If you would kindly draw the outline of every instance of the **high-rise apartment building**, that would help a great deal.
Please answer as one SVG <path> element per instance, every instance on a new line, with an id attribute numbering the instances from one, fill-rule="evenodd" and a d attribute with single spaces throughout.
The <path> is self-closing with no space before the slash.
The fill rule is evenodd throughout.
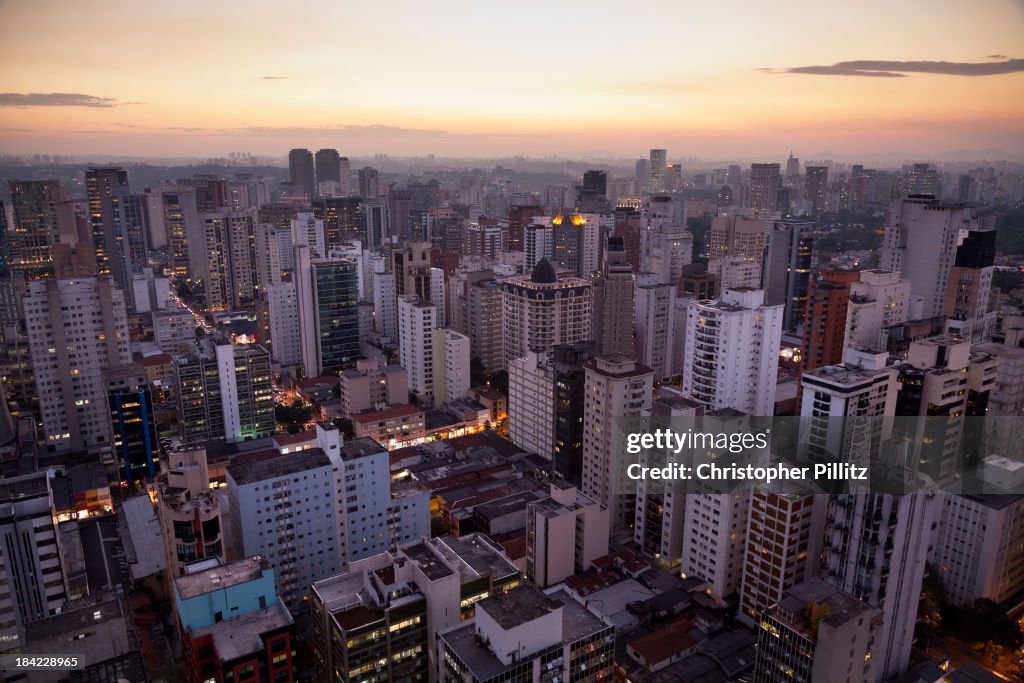
<path id="1" fill-rule="evenodd" d="M 250 306 L 255 299 L 258 277 L 256 238 L 256 222 L 257 214 L 255 210 L 233 211 L 226 210 L 200 214 L 205 251 L 204 288 L 207 308 L 212 311 L 231 310 Z"/>
<path id="2" fill-rule="evenodd" d="M 892 200 L 886 218 L 885 235 L 880 257 L 880 267 L 895 272 L 911 282 L 911 294 L 923 299 L 923 317 L 944 316 L 951 274 L 956 263 L 959 248 L 970 233 L 980 231 L 982 226 L 973 214 L 973 209 L 966 205 L 943 203 L 931 196 L 916 195 Z"/>
<path id="3" fill-rule="evenodd" d="M 391 487 L 388 452 L 372 439 L 362 438 L 343 443 L 338 429 L 317 426 L 316 446 L 290 453 L 264 452 L 240 459 L 226 468 L 228 499 L 235 529 L 234 537 L 241 555 L 258 554 L 268 559 L 275 568 L 278 591 L 287 605 L 300 605 L 311 584 L 340 572 L 346 563 L 370 557 L 429 535 L 429 492 L 414 486 Z"/>
<path id="4" fill-rule="evenodd" d="M 292 245 L 306 245 L 310 247 L 313 258 L 327 258 L 327 252 L 323 220 L 316 218 L 312 212 L 298 212 L 295 218 L 291 220 L 292 240 Z"/>
<path id="5" fill-rule="evenodd" d="M 880 351 L 886 349 L 885 329 L 912 318 L 914 309 L 910 281 L 901 278 L 899 273 L 877 269 L 860 271 L 859 280 L 850 283 L 845 345 Z"/>
<path id="6" fill-rule="evenodd" d="M 499 280 L 491 270 L 471 272 L 459 272 L 449 281 L 449 323 L 453 329 L 469 337 L 471 346 L 471 357 L 478 358 L 486 372 L 491 373 L 499 371 L 504 367 L 503 330 L 503 296 Z"/>
<path id="7" fill-rule="evenodd" d="M 435 327 L 435 307 L 415 295 L 399 296 L 398 303 L 399 350 L 400 364 L 408 371 L 409 389 L 420 401 L 433 402 L 435 363 L 433 356 L 433 334 Z"/>
<path id="8" fill-rule="evenodd" d="M 294 280 L 268 286 L 264 295 L 268 321 L 269 341 L 268 347 L 275 362 L 285 367 L 293 367 L 301 364 L 301 352 L 300 329 L 298 314 L 298 297 Z"/>
<path id="9" fill-rule="evenodd" d="M 708 583 L 710 596 L 722 604 L 740 589 L 746 545 L 746 533 L 752 490 L 737 490 L 730 493 L 692 493 L 682 497 L 685 508 L 683 514 L 682 560 L 680 568 L 682 575 L 698 577 Z"/>
<path id="10" fill-rule="evenodd" d="M 508 366 L 508 397 L 509 437 L 512 442 L 529 453 L 534 453 L 551 460 L 554 452 L 555 409 L 555 389 L 554 370 L 551 360 L 551 352 L 540 352 L 530 351 L 524 356 L 513 359 Z"/>
<path id="11" fill-rule="evenodd" d="M 617 530 L 627 528 L 634 511 L 635 497 L 626 494 L 625 477 L 626 459 L 616 434 L 616 419 L 641 416 L 651 406 L 654 376 L 651 369 L 622 354 L 609 354 L 595 357 L 585 363 L 585 382 L 582 490 L 585 495 L 599 502 L 609 509 L 612 529 Z"/>
<path id="12" fill-rule="evenodd" d="M 431 358 L 433 365 L 433 390 L 434 406 L 440 408 L 445 404 L 465 397 L 470 385 L 470 341 L 468 337 L 448 328 L 435 328 L 432 333 L 432 343 Z"/>
<path id="13" fill-rule="evenodd" d="M 675 374 L 673 350 L 674 346 L 675 323 L 674 319 L 677 289 L 674 284 L 648 284 L 636 287 L 635 343 L 637 360 L 654 371 L 656 380 L 668 378 Z"/>
<path id="14" fill-rule="evenodd" d="M 55 614 L 63 605 L 67 597 L 61 559 L 59 537 L 51 508 L 52 486 L 55 470 L 49 470 L 0 480 L 0 500 L 4 513 L 0 520 L 0 542 L 5 550 L 0 568 L 0 653 L 16 653 L 23 646 L 26 623 Z"/>
<path id="15" fill-rule="evenodd" d="M 26 324 L 43 428 L 45 450 L 54 453 L 111 447 L 111 414 L 108 408 L 104 372 L 132 362 L 124 293 L 108 277 L 100 276 L 78 280 L 51 280 L 30 282 L 23 302 Z"/>
<path id="16" fill-rule="evenodd" d="M 996 314 L 995 310 L 990 311 L 990 298 L 996 251 L 996 233 L 992 230 L 980 231 L 970 231 L 957 248 L 956 253 L 947 283 L 943 312 L 946 333 L 959 335 L 977 342 L 988 341 L 994 329 Z"/>
<path id="17" fill-rule="evenodd" d="M 188 444 L 222 438 L 230 443 L 266 437 L 275 433 L 275 423 L 270 354 L 259 344 L 235 345 L 204 339 L 196 353 L 178 356 L 173 361 L 179 417 L 179 423 L 182 427 L 182 441 Z"/>
<path id="18" fill-rule="evenodd" d="M 802 366 L 805 371 L 824 366 L 839 364 L 843 359 L 848 308 L 850 301 L 850 288 L 861 276 L 857 271 L 828 269 L 817 272 L 809 282 L 803 339 Z"/>
<path id="19" fill-rule="evenodd" d="M 688 308 L 688 314 L 682 389 L 686 396 L 711 409 L 730 408 L 754 416 L 773 416 L 782 328 L 783 305 L 765 306 L 763 290 L 739 290 L 725 289 L 718 301 L 692 302 Z"/>
<path id="20" fill-rule="evenodd" d="M 1000 604 L 1009 599 L 1024 587 L 1024 495 L 992 493 L 987 495 L 947 495 L 942 497 L 942 506 L 930 563 L 942 583 L 949 603 L 956 605 L 973 605 L 976 599 L 985 598 Z"/>
<path id="21" fill-rule="evenodd" d="M 549 260 L 541 260 L 529 276 L 516 276 L 508 278 L 500 284 L 504 305 L 504 363 L 506 367 L 513 359 L 522 357 L 529 351 L 546 351 L 559 344 L 569 344 L 589 339 L 591 335 L 592 309 L 592 289 L 589 282 L 575 277 L 559 278 Z"/>
<path id="22" fill-rule="evenodd" d="M 566 482 L 551 483 L 549 496 L 527 504 L 526 552 L 527 576 L 534 584 L 542 588 L 560 583 L 577 573 L 590 569 L 594 560 L 608 554 L 609 520 L 607 508 L 579 492 L 576 487 Z"/>
<path id="23" fill-rule="evenodd" d="M 828 582 L 882 612 L 881 623 L 876 634 L 872 660 L 875 681 L 885 681 L 905 670 L 909 664 L 933 523 L 937 522 L 942 500 L 931 494 L 921 493 L 901 496 L 882 494 L 837 494 L 829 498 L 824 548 L 825 554 L 821 575 Z"/>
<path id="24" fill-rule="evenodd" d="M 358 195 L 366 200 L 372 200 L 381 196 L 379 174 L 378 170 L 371 167 L 365 167 L 358 170 Z"/>
<path id="25" fill-rule="evenodd" d="M 624 240 L 620 237 L 609 237 L 601 269 L 595 273 L 592 279 L 593 293 L 593 313 L 592 336 L 598 347 L 598 353 L 621 353 L 627 355 L 633 355 L 633 331 L 635 316 L 635 299 L 636 283 L 632 268 L 626 259 Z"/>
<path id="26" fill-rule="evenodd" d="M 762 611 L 782 601 L 788 591 L 806 580 L 816 576 L 820 561 L 821 543 L 824 527 L 827 496 L 811 494 L 789 494 L 758 489 L 751 492 L 745 542 L 740 597 L 740 618 L 752 624 L 756 623 Z"/>
<path id="27" fill-rule="evenodd" d="M 316 193 L 316 177 L 314 163 L 314 155 L 310 150 L 297 148 L 290 151 L 288 157 L 290 183 L 300 189 L 305 195 L 307 202 L 313 199 Z"/>
<path id="28" fill-rule="evenodd" d="M 752 282 L 739 282 L 739 278 L 726 268 L 731 262 L 733 271 L 743 263 L 749 264 L 750 276 L 757 279 L 759 288 L 764 267 L 764 260 L 773 223 L 778 214 L 732 208 L 713 219 L 708 241 L 708 254 L 709 258 L 708 271 L 717 277 L 721 288 L 740 286 L 754 286 Z"/>
<path id="29" fill-rule="evenodd" d="M 817 683 L 821 681 L 847 681 L 851 683 L 872 683 L 876 680 L 874 656 L 879 646 L 878 630 L 879 612 L 867 604 L 819 579 L 810 579 L 785 591 L 783 598 L 759 615 L 758 647 L 753 679 L 757 683 Z"/>

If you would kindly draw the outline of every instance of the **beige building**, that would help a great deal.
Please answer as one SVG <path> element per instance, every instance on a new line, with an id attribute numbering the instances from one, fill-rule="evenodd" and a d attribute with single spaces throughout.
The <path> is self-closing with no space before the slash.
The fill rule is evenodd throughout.
<path id="1" fill-rule="evenodd" d="M 550 497 L 527 504 L 527 576 L 536 586 L 545 587 L 560 583 L 576 573 L 588 569 L 594 560 L 608 554 L 609 528 L 609 515 L 606 507 L 579 492 L 574 486 L 563 482 L 551 484 Z"/>
<path id="2" fill-rule="evenodd" d="M 167 468 L 158 481 L 158 513 L 165 547 L 166 567 L 171 578 L 185 574 L 185 565 L 198 560 L 225 557 L 219 500 L 210 486 L 205 447 L 180 446 L 171 450 L 167 457 Z"/>
<path id="3" fill-rule="evenodd" d="M 341 371 L 340 378 L 341 417 L 349 417 L 356 413 L 372 409 L 380 409 L 386 406 L 408 402 L 408 386 L 407 371 L 399 365 L 382 365 L 375 359 L 361 359 L 356 362 L 356 369 Z"/>
<path id="4" fill-rule="evenodd" d="M 610 514 L 610 525 L 613 530 L 620 530 L 627 527 L 627 518 L 633 514 L 636 496 L 624 494 L 625 471 L 626 461 L 617 437 L 616 420 L 623 417 L 639 417 L 651 408 L 654 372 L 624 354 L 608 354 L 593 358 L 584 365 L 585 383 L 582 492 L 607 507 Z"/>
<path id="5" fill-rule="evenodd" d="M 531 275 L 510 277 L 500 284 L 503 296 L 504 364 L 505 368 L 513 360 L 524 356 L 530 351 L 549 351 L 556 345 L 573 343 L 590 339 L 592 318 L 592 288 L 589 282 L 575 277 L 559 278 L 552 263 L 546 259 L 538 262 Z"/>

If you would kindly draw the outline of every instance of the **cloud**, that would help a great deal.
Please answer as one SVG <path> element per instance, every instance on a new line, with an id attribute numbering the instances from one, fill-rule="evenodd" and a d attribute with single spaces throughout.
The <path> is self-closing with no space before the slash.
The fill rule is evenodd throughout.
<path id="1" fill-rule="evenodd" d="M 989 59 L 1002 60 L 1008 59 L 1006 55 L 997 54 L 993 54 L 991 55 L 987 55 L 988 60 Z"/>
<path id="2" fill-rule="evenodd" d="M 72 93 L 0 93 L 0 106 L 22 107 L 47 106 L 80 107 L 107 108 L 127 104 L 139 104 L 135 103 L 118 102 L 115 98 L 99 97 L 91 95 Z"/>
<path id="3" fill-rule="evenodd" d="M 433 138 L 456 139 L 479 138 L 537 138 L 548 137 L 548 134 L 518 133 L 463 133 L 437 129 L 429 129 L 377 124 L 348 124 L 350 125 L 311 127 L 288 127 L 254 126 L 232 129 L 228 131 L 258 136 L 285 137 L 310 137 L 330 135 L 337 136 L 350 136 L 354 138 L 364 139 L 377 137 L 386 139 L 403 138 Z"/>
<path id="4" fill-rule="evenodd" d="M 276 75 L 266 75 L 259 77 L 262 80 L 285 80 L 289 78 L 288 76 Z"/>
<path id="5" fill-rule="evenodd" d="M 904 77 L 909 73 L 920 73 L 961 76 L 983 76 L 1000 75 L 1024 71 L 1024 59 L 1010 59 L 1002 58 L 1001 61 L 973 63 L 966 62 L 927 61 L 857 60 L 840 62 L 826 66 L 804 66 L 778 69 L 772 68 L 764 68 L 759 70 L 769 73 L 853 76 L 872 77 Z M 997 55 L 991 55 L 992 59 L 1001 58 Z"/>

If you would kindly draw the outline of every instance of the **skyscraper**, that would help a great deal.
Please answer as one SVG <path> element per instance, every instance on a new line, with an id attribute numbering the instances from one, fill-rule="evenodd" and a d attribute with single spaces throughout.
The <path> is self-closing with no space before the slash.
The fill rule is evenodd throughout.
<path id="1" fill-rule="evenodd" d="M 666 189 L 665 182 L 666 178 L 667 156 L 667 150 L 663 149 L 651 149 L 649 156 L 649 170 L 650 174 L 649 189 L 652 192 L 664 192 Z"/>
<path id="2" fill-rule="evenodd" d="M 751 165 L 750 186 L 746 206 L 754 209 L 770 211 L 778 210 L 777 201 L 780 184 L 780 165 L 776 163 L 755 163 Z"/>
<path id="3" fill-rule="evenodd" d="M 358 170 L 358 185 L 359 195 L 366 200 L 373 200 L 378 198 L 381 194 L 380 190 L 379 171 L 371 167 L 365 167 Z"/>
<path id="4" fill-rule="evenodd" d="M 348 260 L 328 260 L 312 261 L 298 256 L 301 247 L 297 247 L 296 277 L 302 358 L 306 376 L 311 377 L 326 373 L 334 373 L 354 366 L 359 357 L 358 286 L 357 264 Z M 303 304 L 312 304 L 311 308 Z"/>
<path id="5" fill-rule="evenodd" d="M 118 168 L 92 167 L 86 171 L 86 186 L 97 264 L 99 274 L 110 274 L 130 298 L 132 290 L 132 276 L 141 273 L 147 262 L 148 252 L 145 224 L 145 206 L 141 197 L 130 192 L 126 170 Z"/>
<path id="6" fill-rule="evenodd" d="M 297 148 L 290 151 L 288 157 L 290 182 L 295 186 L 301 189 L 306 196 L 307 202 L 312 200 L 316 194 L 316 179 L 313 153 L 307 149 Z"/>
<path id="7" fill-rule="evenodd" d="M 766 303 L 770 305 L 784 304 L 783 330 L 794 333 L 803 323 L 806 310 L 814 239 L 812 233 L 815 227 L 813 223 L 796 219 L 786 219 L 774 222 L 768 235 L 768 243 L 765 257 L 763 279 Z"/>
<path id="8" fill-rule="evenodd" d="M 654 371 L 655 380 L 661 380 L 674 375 L 673 356 L 675 325 L 674 318 L 677 287 L 671 284 L 650 284 L 636 287 L 636 300 L 635 335 L 637 360 Z"/>
<path id="9" fill-rule="evenodd" d="M 825 166 L 807 166 L 806 171 L 804 193 L 808 213 L 817 216 L 824 212 L 828 204 L 828 174 L 829 168 Z"/>
<path id="10" fill-rule="evenodd" d="M 36 181 L 10 181 L 8 185 L 12 201 L 13 226 L 6 231 L 5 262 L 12 273 L 24 273 L 29 278 L 44 276 L 53 272 L 53 248 L 55 244 L 75 237 L 75 217 L 72 202 L 58 180 L 40 180 Z"/>
<path id="11" fill-rule="evenodd" d="M 631 265 L 627 262 L 624 241 L 622 237 L 609 237 L 602 267 L 593 277 L 593 314 L 592 335 L 597 345 L 597 354 L 621 353 L 630 357 L 633 353 L 633 331 L 635 311 L 635 278 Z"/>
<path id="12" fill-rule="evenodd" d="M 341 171 L 340 158 L 336 149 L 319 149 L 315 155 L 315 164 L 316 180 L 317 184 L 325 182 L 333 182 L 340 183 L 341 179 Z"/>

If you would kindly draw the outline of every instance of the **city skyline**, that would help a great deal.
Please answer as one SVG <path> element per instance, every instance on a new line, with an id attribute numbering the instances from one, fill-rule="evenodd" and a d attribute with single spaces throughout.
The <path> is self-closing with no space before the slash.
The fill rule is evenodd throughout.
<path id="1" fill-rule="evenodd" d="M 680 8 L 659 1 L 632 8 L 626 29 L 613 13 L 591 4 L 522 5 L 513 14 L 449 2 L 428 15 L 398 2 L 394 8 L 309 4 L 290 12 L 291 18 L 313 17 L 287 33 L 264 19 L 278 8 L 258 5 L 242 15 L 227 7 L 191 3 L 155 9 L 126 6 L 99 14 L 82 7 L 43 3 L 30 7 L 3 6 L 5 76 L 0 81 L 0 145 L 7 153 L 116 154 L 182 157 L 216 150 L 274 154 L 291 147 L 335 147 L 348 154 L 481 156 L 507 154 L 627 155 L 656 145 L 682 156 L 777 155 L 783 150 L 916 154 L 963 149 L 1023 154 L 1024 61 L 1014 54 L 1024 20 L 1024 4 L 1010 0 L 992 0 L 983 13 L 965 5 L 936 11 L 918 0 L 894 6 L 879 3 L 826 11 L 807 1 L 783 14 L 761 6 Z"/>

